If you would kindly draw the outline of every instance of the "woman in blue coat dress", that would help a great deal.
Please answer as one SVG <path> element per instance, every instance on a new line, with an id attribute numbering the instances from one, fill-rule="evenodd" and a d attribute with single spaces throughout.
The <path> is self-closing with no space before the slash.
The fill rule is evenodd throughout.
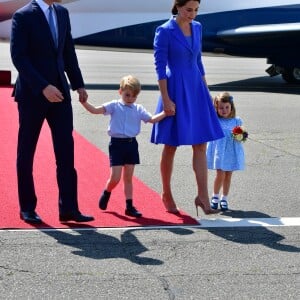
<path id="1" fill-rule="evenodd" d="M 196 208 L 201 207 L 206 214 L 217 212 L 210 208 L 207 184 L 206 142 L 224 137 L 218 120 L 205 79 L 205 73 L 201 58 L 201 48 L 202 28 L 199 22 L 194 21 L 200 5 L 200 0 L 174 0 L 172 11 L 173 17 L 157 28 L 154 40 L 154 55 L 156 70 L 160 92 L 157 108 L 157 112 L 164 110 L 170 117 L 166 118 L 153 126 L 151 142 L 157 144 L 164 144 L 161 160 L 162 194 L 162 200 L 168 212 L 175 213 L 179 212 L 173 197 L 171 189 L 171 180 L 174 158 L 177 146 L 184 145 L 192 145 L 193 151 L 193 168 L 196 177 L 198 192 L 195 202 Z"/>

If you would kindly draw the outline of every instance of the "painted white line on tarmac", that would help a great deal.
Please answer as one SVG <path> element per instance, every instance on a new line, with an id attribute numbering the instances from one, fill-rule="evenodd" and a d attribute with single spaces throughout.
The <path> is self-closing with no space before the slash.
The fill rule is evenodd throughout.
<path id="1" fill-rule="evenodd" d="M 241 219 L 235 218 L 226 218 L 204 219 L 198 219 L 197 221 L 201 223 L 200 228 L 213 228 L 236 227 L 264 227 L 287 226 L 300 226 L 300 217 L 284 217 L 282 218 L 245 218 Z"/>
<path id="2" fill-rule="evenodd" d="M 282 218 L 246 218 L 242 219 L 234 218 L 222 218 L 198 219 L 199 225 L 181 225 L 159 226 L 152 226 L 124 227 L 103 227 L 81 228 L 61 228 L 31 229 L 0 229 L 0 233 L 9 231 L 18 232 L 25 231 L 30 232 L 39 231 L 43 232 L 50 231 L 56 231 L 71 232 L 75 233 L 81 231 L 115 231 L 150 230 L 172 229 L 179 228 L 196 228 L 200 229 L 211 228 L 222 228 L 245 227 L 291 227 L 300 226 L 300 217 L 284 217 Z"/>

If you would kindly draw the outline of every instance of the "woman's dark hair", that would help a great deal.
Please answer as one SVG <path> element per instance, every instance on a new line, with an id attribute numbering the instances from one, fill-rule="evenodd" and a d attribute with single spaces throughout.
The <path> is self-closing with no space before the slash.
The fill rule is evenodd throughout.
<path id="1" fill-rule="evenodd" d="M 177 5 L 179 7 L 185 6 L 184 5 L 188 2 L 192 0 L 174 0 L 174 3 L 171 11 L 173 15 L 177 15 L 178 13 Z M 192 1 L 197 1 L 200 5 L 200 0 L 194 0 Z"/>

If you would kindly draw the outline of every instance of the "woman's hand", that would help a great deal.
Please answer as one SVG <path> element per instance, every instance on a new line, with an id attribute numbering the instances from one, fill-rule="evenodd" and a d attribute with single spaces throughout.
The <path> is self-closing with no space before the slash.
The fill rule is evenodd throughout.
<path id="1" fill-rule="evenodd" d="M 176 106 L 174 102 L 169 98 L 165 98 L 167 99 L 163 99 L 163 107 L 165 112 L 167 116 L 170 116 L 175 115 L 176 111 Z"/>

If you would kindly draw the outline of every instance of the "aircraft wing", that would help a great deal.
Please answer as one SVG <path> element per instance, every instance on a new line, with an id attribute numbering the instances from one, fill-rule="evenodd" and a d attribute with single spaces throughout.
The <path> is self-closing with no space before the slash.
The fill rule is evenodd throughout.
<path id="1" fill-rule="evenodd" d="M 276 45 L 280 47 L 284 47 L 284 43 L 287 39 L 289 42 L 289 47 L 293 41 L 295 45 L 299 45 L 300 29 L 300 23 L 283 23 L 279 24 L 272 24 L 258 25 L 246 26 L 217 32 L 217 39 L 229 44 L 234 45 L 245 46 L 250 45 L 254 45 L 255 42 L 260 44 L 257 46 L 262 46 L 273 47 Z"/>

